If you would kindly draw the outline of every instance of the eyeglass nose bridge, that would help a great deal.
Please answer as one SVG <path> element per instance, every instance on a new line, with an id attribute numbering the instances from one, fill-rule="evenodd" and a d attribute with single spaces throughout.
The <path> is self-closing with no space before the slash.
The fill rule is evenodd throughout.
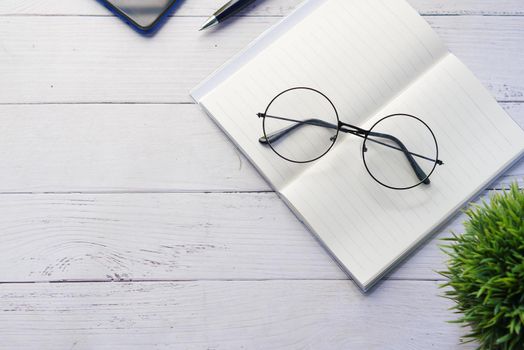
<path id="1" fill-rule="evenodd" d="M 368 136 L 369 132 L 370 131 L 350 124 L 339 121 L 338 124 L 338 129 L 340 132 L 347 133 L 358 136 L 364 138 Z"/>

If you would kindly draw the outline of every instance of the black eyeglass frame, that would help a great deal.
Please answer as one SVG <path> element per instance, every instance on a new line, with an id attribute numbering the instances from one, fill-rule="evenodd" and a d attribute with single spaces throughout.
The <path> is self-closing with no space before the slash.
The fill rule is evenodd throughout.
<path id="1" fill-rule="evenodd" d="M 314 88 L 300 86 L 290 88 L 281 92 L 272 99 L 267 106 L 264 113 L 258 113 L 257 116 L 263 119 L 262 124 L 264 136 L 259 139 L 260 142 L 266 144 L 280 157 L 289 162 L 302 164 L 312 162 L 321 158 L 330 151 L 335 144 L 340 132 L 351 134 L 364 139 L 361 149 L 362 159 L 366 170 L 373 179 L 384 187 L 395 190 L 405 190 L 413 188 L 423 184 L 430 185 L 429 177 L 432 175 L 438 165 L 445 164 L 438 158 L 439 154 L 438 144 L 434 133 L 430 127 L 421 119 L 413 115 L 404 113 L 396 113 L 388 115 L 380 119 L 368 130 L 340 121 L 338 112 L 334 104 L 325 94 Z M 296 122 L 300 124 L 308 124 L 332 128 L 336 130 L 336 134 L 332 138 L 333 141 L 326 151 L 313 159 L 302 161 L 288 158 L 278 152 L 272 145 L 266 132 L 266 117 Z M 319 120 L 314 122 L 310 121 L 300 121 L 287 118 L 272 116 L 267 114 L 274 101 L 282 95 L 292 90 L 307 90 L 315 92 L 324 97 L 331 105 L 335 113 L 337 125 L 333 125 Z M 365 158 L 365 152 L 367 151 L 366 142 L 374 142 L 403 152 L 406 156 L 420 181 L 412 186 L 402 187 L 391 186 L 384 183 L 375 177 L 369 168 Z M 396 116 L 404 116 L 413 118 L 422 123 L 429 131 L 435 144 L 435 159 L 433 159 L 408 151 L 401 141 L 392 135 L 373 132 L 373 129 L 381 122 L 387 119 Z M 433 161 L 433 167 L 427 175 L 413 158 L 412 156 L 416 156 L 428 160 Z M 376 140 L 370 139 L 369 136 L 378 136 L 390 139 L 397 143 L 400 148 L 392 146 Z M 426 175 L 421 178 L 420 173 Z M 267 141 L 263 142 L 264 138 Z"/>

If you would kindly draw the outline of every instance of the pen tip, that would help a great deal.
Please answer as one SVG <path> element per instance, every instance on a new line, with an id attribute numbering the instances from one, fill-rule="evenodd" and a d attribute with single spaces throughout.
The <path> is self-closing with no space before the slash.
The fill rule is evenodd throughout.
<path id="1" fill-rule="evenodd" d="M 214 16 L 210 16 L 212 17 L 209 17 L 199 30 L 200 31 L 201 31 L 208 28 L 213 26 L 217 24 L 218 22 L 217 18 Z"/>

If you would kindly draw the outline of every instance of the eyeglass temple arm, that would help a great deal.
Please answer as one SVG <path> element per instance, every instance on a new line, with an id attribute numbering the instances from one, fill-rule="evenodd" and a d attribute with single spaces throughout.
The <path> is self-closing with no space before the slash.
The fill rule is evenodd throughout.
<path id="1" fill-rule="evenodd" d="M 412 154 L 399 139 L 389 134 L 371 132 L 349 124 L 341 122 L 339 122 L 339 127 L 331 123 L 318 119 L 314 118 L 302 121 L 281 117 L 266 115 L 263 113 L 257 113 L 258 118 L 265 117 L 295 122 L 296 124 L 276 131 L 268 135 L 262 136 L 258 141 L 263 144 L 267 144 L 271 142 L 275 142 L 291 132 L 304 125 L 312 125 L 335 129 L 339 129 L 343 132 L 352 134 L 356 136 L 364 138 L 366 134 L 377 137 L 386 138 L 396 143 L 401 148 L 394 147 L 379 141 L 367 138 L 368 140 L 403 152 L 419 180 L 423 181 L 424 184 L 429 184 L 430 180 L 425 173 L 420 167 L 414 158 Z M 436 160 L 437 164 L 443 164 L 441 160 Z M 423 156 L 417 155 L 425 159 L 432 160 Z"/>
<path id="2" fill-rule="evenodd" d="M 403 152 L 414 171 L 418 179 L 425 184 L 430 184 L 429 178 L 416 161 L 412 155 L 405 146 L 399 139 L 392 135 L 388 134 L 373 132 L 369 132 L 368 135 L 388 139 L 392 141 L 398 145 L 404 152 Z M 373 140 L 368 138 L 369 141 L 375 141 Z"/>
<path id="3" fill-rule="evenodd" d="M 291 121 L 296 123 L 294 124 L 271 133 L 269 135 L 265 135 L 259 138 L 259 143 L 266 144 L 277 141 L 288 134 L 301 127 L 305 125 L 311 125 L 329 128 L 337 130 L 337 126 L 328 122 L 318 119 L 313 118 L 301 121 L 296 121 L 279 117 L 278 119 L 281 119 Z M 260 117 L 264 116 L 261 112 L 257 115 Z M 271 118 L 274 116 L 265 116 Z"/>

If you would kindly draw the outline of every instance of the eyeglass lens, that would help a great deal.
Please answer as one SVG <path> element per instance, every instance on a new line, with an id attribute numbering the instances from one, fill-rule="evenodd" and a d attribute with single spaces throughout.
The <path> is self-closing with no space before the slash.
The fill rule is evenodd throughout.
<path id="1" fill-rule="evenodd" d="M 332 146 L 335 141 L 338 130 L 338 118 L 336 110 L 330 101 L 322 94 L 312 89 L 306 88 L 295 88 L 286 91 L 277 96 L 268 106 L 265 113 L 268 117 L 263 120 L 264 135 L 271 148 L 279 155 L 287 160 L 300 163 L 313 161 L 324 155 Z"/>
<path id="2" fill-rule="evenodd" d="M 370 130 L 363 144 L 363 157 L 366 168 L 374 179 L 387 187 L 398 189 L 407 189 L 422 183 L 429 183 L 428 177 L 433 171 L 436 165 L 437 153 L 437 144 L 434 136 L 429 127 L 419 119 L 409 115 L 397 114 L 380 119 Z"/>

